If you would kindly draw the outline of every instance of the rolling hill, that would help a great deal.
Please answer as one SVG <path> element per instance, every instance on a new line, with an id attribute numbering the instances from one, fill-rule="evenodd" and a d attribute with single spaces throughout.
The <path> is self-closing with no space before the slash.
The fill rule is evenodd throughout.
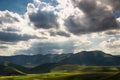
<path id="1" fill-rule="evenodd" d="M 86 72 L 119 72 L 120 71 L 120 67 L 114 67 L 100 66 L 102 67 L 98 66 L 84 66 L 76 65 L 66 64 L 64 65 L 58 66 L 52 69 L 51 68 L 51 72 L 58 72 L 69 73 L 73 73 Z"/>
<path id="2" fill-rule="evenodd" d="M 47 73 L 51 72 L 52 69 L 58 66 L 62 65 L 63 64 L 55 63 L 45 63 L 47 64 L 43 64 L 35 67 L 30 70 L 31 73 Z"/>
<path id="3" fill-rule="evenodd" d="M 34 74 L 38 73 L 36 74 L 41 73 L 80 73 L 83 72 L 81 73 L 88 72 L 120 72 L 120 67 L 105 66 L 83 66 L 70 64 L 66 64 L 54 63 L 49 63 L 47 64 L 43 64 L 36 67 L 30 69 L 31 73 L 36 73 Z"/>
<path id="4" fill-rule="evenodd" d="M 8 75 L 6 76 L 15 75 L 24 75 L 26 73 L 24 73 L 26 68 L 22 67 L 22 66 L 10 63 L 6 61 L 5 61 L 1 63 L 0 66 L 0 75 Z M 24 72 L 23 73 L 23 71 L 24 71 Z"/>

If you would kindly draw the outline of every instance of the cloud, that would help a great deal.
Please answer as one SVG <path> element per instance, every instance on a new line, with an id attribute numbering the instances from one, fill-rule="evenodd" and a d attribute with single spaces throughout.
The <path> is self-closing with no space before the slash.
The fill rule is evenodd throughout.
<path id="1" fill-rule="evenodd" d="M 7 46 L 0 46 L 0 50 L 1 49 L 9 48 Z"/>
<path id="2" fill-rule="evenodd" d="M 29 4 L 28 6 L 28 16 L 30 20 L 30 24 L 31 22 L 33 24 L 35 28 L 42 29 L 43 29 L 58 28 L 59 26 L 57 20 L 58 17 L 56 13 L 55 15 L 54 7 L 49 5 L 50 4 L 47 4 L 43 2 L 40 2 L 36 5 L 39 5 L 39 7 L 37 6 L 36 8 L 34 4 Z M 29 10 L 33 9 L 31 10 L 34 10 L 29 12 Z"/>
<path id="3" fill-rule="evenodd" d="M 70 53 L 74 52 L 74 46 L 72 45 L 74 45 L 73 41 L 58 42 L 52 41 L 53 42 L 50 41 L 48 42 L 41 42 L 33 43 L 29 49 L 25 50 L 20 50 L 15 52 L 15 54 L 18 54 L 16 55 L 20 54 L 24 54 L 28 55 L 33 54 L 31 55 L 35 54 L 33 55 L 38 54 L 45 54 L 43 55 L 48 54 L 57 54 L 62 52 L 65 53 Z"/>
<path id="4" fill-rule="evenodd" d="M 5 27 L 7 28 L 3 28 L 2 31 L 11 32 L 19 32 L 21 30 L 17 29 L 16 29 L 12 27 Z"/>
<path id="5" fill-rule="evenodd" d="M 37 11 L 39 12 L 35 13 L 29 15 L 30 21 L 34 24 L 36 28 L 41 28 L 45 29 L 54 28 L 58 28 L 57 17 L 52 11 L 46 12 L 48 11 Z"/>
<path id="6" fill-rule="evenodd" d="M 106 31 L 105 34 L 110 35 L 116 35 L 120 34 L 120 31 L 118 30 L 109 30 L 111 31 Z"/>
<path id="7" fill-rule="evenodd" d="M 81 17 L 79 14 L 81 13 L 76 14 L 72 15 L 70 15 L 65 21 L 65 26 L 67 26 L 67 29 L 74 34 L 78 34 L 76 35 L 88 33 L 98 32 L 114 29 L 119 29 L 120 27 L 120 26 L 113 13 L 112 10 L 109 9 L 107 5 L 103 5 L 105 4 L 103 3 L 98 0 L 83 0 L 79 1 L 75 0 L 75 2 L 73 2 L 73 6 L 74 4 L 75 8 L 79 8 L 79 10 L 81 10 L 84 14 L 85 15 Z"/>
<path id="8" fill-rule="evenodd" d="M 33 0 L 33 3 L 28 3 L 26 10 L 25 14 L 20 14 L 8 11 L 0 11 L 0 52 L 5 53 L 10 55 L 13 54 L 28 54 L 26 55 L 33 54 L 46 54 L 53 53 L 53 54 L 57 53 L 61 54 L 62 53 L 71 53 L 78 52 L 84 50 L 102 50 L 108 52 L 118 52 L 119 47 L 120 29 L 119 9 L 120 11 L 119 4 L 120 0 L 67 0 Z M 111 37 L 115 37 L 117 39 L 111 39 Z M 114 51 L 111 50 L 113 49 Z"/>
<path id="9" fill-rule="evenodd" d="M 18 14 L 15 14 L 11 12 L 7 11 L 0 11 L 0 24 L 6 23 L 10 23 L 19 22 L 20 21 L 18 17 Z M 14 14 L 14 15 L 13 16 L 13 14 Z"/>
<path id="10" fill-rule="evenodd" d="M 70 33 L 68 33 L 64 31 L 50 31 L 50 36 L 57 36 L 57 35 L 65 37 L 70 37 L 71 36 Z"/>
<path id="11" fill-rule="evenodd" d="M 120 0 L 111 0 L 112 5 L 113 5 L 115 10 L 120 10 Z"/>
<path id="12" fill-rule="evenodd" d="M 69 53 L 75 53 L 79 52 L 83 50 L 87 50 L 87 48 L 90 48 L 92 43 L 93 42 L 91 42 L 85 38 L 88 38 L 84 36 L 80 36 L 82 37 L 77 38 L 79 37 L 74 37 L 64 41 L 59 40 L 61 39 L 64 40 L 64 38 L 60 38 L 62 37 L 55 39 L 57 38 L 53 39 L 52 37 L 51 41 L 49 38 L 47 41 L 42 41 L 36 42 L 31 45 L 32 46 L 28 48 L 30 49 L 24 50 L 19 50 L 15 52 L 15 55 L 22 54 L 29 55 L 33 54 L 31 55 L 40 54 L 45 54 L 43 55 L 48 54 L 54 54 Z"/>
<path id="13" fill-rule="evenodd" d="M 105 2 L 105 3 L 110 5 L 111 6 L 113 10 L 120 10 L 120 0 L 100 0 L 104 2 Z"/>
<path id="14" fill-rule="evenodd" d="M 0 11 L 0 31 L 9 32 L 20 32 L 23 27 L 23 24 L 28 24 L 26 23 L 25 22 L 25 21 L 22 16 L 16 13 L 11 12 L 7 10 L 5 11 Z"/>
<path id="15" fill-rule="evenodd" d="M 14 43 L 12 42 L 26 41 L 30 39 L 35 39 L 36 38 L 37 40 L 38 37 L 34 35 L 35 36 L 28 34 L 30 33 L 26 34 L 22 33 L 22 31 L 23 27 L 27 27 L 25 26 L 23 26 L 22 22 L 24 22 L 23 18 L 18 14 L 16 13 L 11 12 L 6 10 L 7 11 L 0 11 L 0 41 L 5 42 L 10 42 Z M 26 22 L 25 24 L 27 24 Z"/>
<path id="16" fill-rule="evenodd" d="M 19 34 L 15 33 L 1 32 L 0 30 L 0 41 L 11 42 L 25 41 L 31 39 L 35 39 L 39 37 L 29 35 L 27 34 Z"/>
<path id="17" fill-rule="evenodd" d="M 58 54 L 63 54 L 63 49 L 55 49 L 51 50 L 54 52 L 51 53 Z"/>
<path id="18" fill-rule="evenodd" d="M 120 48 L 120 42 L 119 44 L 120 40 L 120 39 L 115 40 L 117 39 L 114 38 L 112 38 L 108 41 L 103 41 L 100 45 L 103 51 L 116 55 L 119 55 L 120 51 L 119 52 Z"/>

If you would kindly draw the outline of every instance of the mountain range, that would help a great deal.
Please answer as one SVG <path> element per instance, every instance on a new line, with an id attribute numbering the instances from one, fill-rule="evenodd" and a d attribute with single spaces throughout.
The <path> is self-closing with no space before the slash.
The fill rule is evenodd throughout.
<path id="1" fill-rule="evenodd" d="M 120 56 L 111 55 L 103 52 L 101 51 L 83 51 L 78 53 L 72 54 L 74 53 L 64 54 L 54 54 L 40 55 L 42 54 L 34 55 L 24 55 L 8 56 L 0 56 L 0 62 L 7 61 L 8 61 L 12 63 L 24 66 L 35 66 L 48 63 L 53 63 L 68 64 L 75 64 L 89 66 L 120 66 Z"/>

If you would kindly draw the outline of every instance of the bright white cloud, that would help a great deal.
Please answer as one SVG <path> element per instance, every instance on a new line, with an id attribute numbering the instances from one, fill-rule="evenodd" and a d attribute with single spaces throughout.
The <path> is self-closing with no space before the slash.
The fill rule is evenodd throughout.
<path id="1" fill-rule="evenodd" d="M 102 42 L 100 45 L 103 51 L 107 52 L 108 53 L 114 54 L 115 55 L 119 55 L 120 51 L 119 52 L 120 48 L 120 40 L 114 40 L 116 41 L 112 40 L 112 42 L 106 41 Z"/>

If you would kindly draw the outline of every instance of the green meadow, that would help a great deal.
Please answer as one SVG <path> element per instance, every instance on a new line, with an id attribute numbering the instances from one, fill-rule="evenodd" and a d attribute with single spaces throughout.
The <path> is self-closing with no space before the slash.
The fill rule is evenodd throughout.
<path id="1" fill-rule="evenodd" d="M 37 74 L 29 74 L 22 76 L 2 76 L 1 75 L 0 80 L 120 80 L 120 76 L 118 72 L 84 72 L 82 73 L 51 73 Z"/>

